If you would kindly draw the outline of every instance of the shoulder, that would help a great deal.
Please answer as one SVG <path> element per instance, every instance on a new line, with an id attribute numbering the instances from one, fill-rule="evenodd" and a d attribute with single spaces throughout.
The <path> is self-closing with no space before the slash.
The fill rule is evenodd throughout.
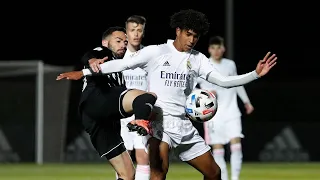
<path id="1" fill-rule="evenodd" d="M 227 65 L 229 66 L 236 67 L 236 62 L 235 64 L 234 60 L 228 59 L 227 58 L 223 58 L 223 62 Z"/>
<path id="2" fill-rule="evenodd" d="M 203 58 L 207 59 L 205 55 L 199 51 L 192 49 L 191 54 L 197 59 L 203 59 Z"/>
<path id="3" fill-rule="evenodd" d="M 137 55 L 141 53 L 141 54 L 145 54 L 152 55 L 152 57 L 156 57 L 161 55 L 167 51 L 167 49 L 165 45 L 166 44 L 162 44 L 158 45 L 153 45 L 145 46 L 134 54 Z"/>
<path id="4" fill-rule="evenodd" d="M 92 50 L 97 51 L 102 51 L 104 49 L 101 47 L 96 47 Z"/>
<path id="5" fill-rule="evenodd" d="M 103 58 L 107 56 L 110 58 L 113 57 L 112 51 L 109 49 L 108 48 L 99 46 L 100 47 L 96 47 L 86 52 L 87 57 L 88 56 L 91 56 L 97 58 Z"/>
<path id="6" fill-rule="evenodd" d="M 227 58 L 223 58 L 223 61 L 226 63 L 230 64 L 234 64 L 236 63 L 232 60 Z"/>
<path id="7" fill-rule="evenodd" d="M 192 52 L 191 53 L 196 60 L 196 61 L 201 63 L 206 62 L 210 62 L 208 58 L 202 53 L 196 50 L 192 50 Z"/>
<path id="8" fill-rule="evenodd" d="M 105 52 L 111 52 L 111 50 L 109 48 L 101 46 L 100 46 L 93 48 L 92 51 Z"/>

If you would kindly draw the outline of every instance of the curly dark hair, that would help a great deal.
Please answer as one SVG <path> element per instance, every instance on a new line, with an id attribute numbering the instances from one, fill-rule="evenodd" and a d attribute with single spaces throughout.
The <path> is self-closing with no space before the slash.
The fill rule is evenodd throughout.
<path id="1" fill-rule="evenodd" d="M 172 15 L 171 18 L 170 26 L 175 29 L 175 28 L 179 28 L 185 30 L 191 30 L 201 36 L 206 34 L 208 32 L 210 25 L 206 16 L 206 15 L 201 12 L 195 10 L 189 9 L 187 10 L 182 10 Z"/>

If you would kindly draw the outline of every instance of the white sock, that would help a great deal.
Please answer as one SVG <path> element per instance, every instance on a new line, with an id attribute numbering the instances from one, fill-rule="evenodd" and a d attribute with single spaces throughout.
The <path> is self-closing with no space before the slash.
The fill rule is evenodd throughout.
<path id="1" fill-rule="evenodd" d="M 149 180 L 150 178 L 150 169 L 149 165 L 137 165 L 136 170 L 135 176 L 135 180 Z"/>
<path id="2" fill-rule="evenodd" d="M 242 157 L 243 159 L 242 148 L 241 143 L 237 143 L 235 144 L 231 144 L 230 148 L 231 150 L 231 156 L 230 160 L 231 166 L 231 174 L 232 180 L 239 180 L 240 173 L 242 165 Z"/>
<path id="3" fill-rule="evenodd" d="M 225 159 L 224 154 L 225 156 L 225 150 L 223 149 L 214 149 L 213 152 L 213 156 L 216 162 L 217 163 L 221 170 L 221 179 L 224 180 L 228 180 L 228 173 Z"/>
<path id="4" fill-rule="evenodd" d="M 116 176 L 116 180 L 119 178 L 117 172 L 115 172 Z"/>

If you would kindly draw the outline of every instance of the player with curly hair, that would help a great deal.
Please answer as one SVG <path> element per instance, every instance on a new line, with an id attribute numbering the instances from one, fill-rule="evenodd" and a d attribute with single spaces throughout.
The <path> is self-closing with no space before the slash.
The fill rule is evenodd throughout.
<path id="1" fill-rule="evenodd" d="M 143 121 L 146 125 L 142 128 L 150 134 L 146 136 L 146 141 L 149 146 L 149 154 L 151 173 L 151 179 L 165 179 L 169 168 L 169 153 L 172 149 L 176 155 L 183 161 L 189 164 L 202 173 L 205 180 L 216 180 L 221 179 L 220 169 L 214 160 L 209 147 L 193 125 L 190 120 L 185 117 L 185 108 L 186 98 L 196 86 L 197 78 L 202 78 L 211 83 L 224 87 L 233 87 L 245 84 L 267 74 L 272 67 L 276 64 L 276 56 L 269 53 L 258 64 L 254 71 L 242 75 L 232 76 L 223 76 L 212 66 L 208 58 L 203 54 L 193 49 L 200 37 L 209 31 L 209 24 L 207 18 L 203 13 L 193 10 L 183 10 L 174 14 L 171 18 L 171 27 L 175 29 L 176 33 L 176 40 L 168 40 L 166 44 L 148 46 L 139 51 L 133 56 L 124 60 L 110 61 L 100 65 L 102 73 L 116 72 L 139 67 L 147 71 L 148 74 L 149 90 L 155 93 L 158 98 L 153 108 L 154 116 L 152 122 Z M 58 76 L 58 79 L 65 79 L 76 80 L 84 76 L 100 75 L 97 73 L 93 73 L 88 69 L 64 73 Z M 132 130 L 136 130 L 135 121 L 132 121 L 128 127 Z M 139 129 L 137 129 L 137 132 L 144 135 Z"/>

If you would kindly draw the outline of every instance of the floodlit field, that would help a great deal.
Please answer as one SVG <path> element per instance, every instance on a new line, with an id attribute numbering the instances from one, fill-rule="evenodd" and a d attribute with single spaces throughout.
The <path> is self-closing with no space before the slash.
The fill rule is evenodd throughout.
<path id="1" fill-rule="evenodd" d="M 56 164 L 39 166 L 28 164 L 0 164 L 0 180 L 115 180 L 114 173 L 111 167 L 106 164 Z M 291 164 L 287 163 L 275 164 L 266 164 L 261 163 L 255 164 L 247 163 L 243 165 L 243 170 L 241 176 L 241 180 L 286 180 L 284 179 L 293 180 L 313 180 L 320 179 L 320 164 L 313 163 L 307 164 Z M 193 180 L 202 179 L 201 175 L 197 171 L 185 164 L 171 164 L 167 180 Z"/>

